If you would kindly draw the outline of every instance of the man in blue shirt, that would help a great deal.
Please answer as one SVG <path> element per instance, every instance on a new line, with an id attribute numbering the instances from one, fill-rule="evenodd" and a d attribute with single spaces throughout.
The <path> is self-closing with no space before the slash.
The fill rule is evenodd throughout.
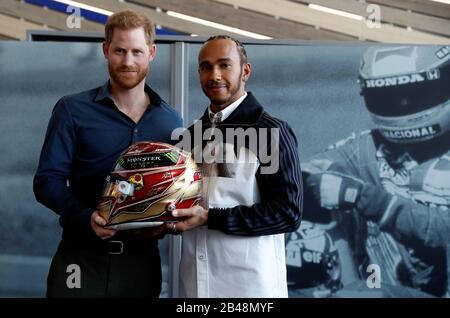
<path id="1" fill-rule="evenodd" d="M 168 105 L 145 83 L 148 67 L 156 55 L 156 47 L 154 43 L 154 25 L 145 15 L 127 10 L 110 15 L 105 27 L 105 41 L 103 45 L 103 52 L 108 64 L 110 80 L 101 87 L 61 98 L 55 106 L 48 127 L 37 171 L 34 180 L 34 190 L 37 200 L 57 213 L 63 230 L 62 239 L 51 265 L 47 283 L 47 297 L 158 297 L 161 290 L 161 266 L 157 238 L 162 231 L 162 226 L 157 230 L 116 231 L 104 228 L 105 221 L 95 210 L 105 179 L 121 152 L 133 143 L 145 140 L 169 143 L 172 130 L 182 125 L 181 119 L 174 109 Z M 69 277 L 71 264 L 79 265 L 79 284 L 76 277 Z M 73 284 L 66 284 L 71 279 L 75 280 Z"/>

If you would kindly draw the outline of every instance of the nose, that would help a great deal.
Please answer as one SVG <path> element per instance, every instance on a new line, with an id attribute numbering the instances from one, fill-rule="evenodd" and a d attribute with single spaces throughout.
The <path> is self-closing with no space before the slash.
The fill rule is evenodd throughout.
<path id="1" fill-rule="evenodd" d="M 218 66 L 214 66 L 212 69 L 211 75 L 211 79 L 215 81 L 220 81 L 222 76 L 221 77 L 221 72 L 219 67 Z"/>
<path id="2" fill-rule="evenodd" d="M 128 52 L 124 55 L 123 60 L 123 65 L 130 66 L 132 66 L 134 62 L 132 52 Z"/>

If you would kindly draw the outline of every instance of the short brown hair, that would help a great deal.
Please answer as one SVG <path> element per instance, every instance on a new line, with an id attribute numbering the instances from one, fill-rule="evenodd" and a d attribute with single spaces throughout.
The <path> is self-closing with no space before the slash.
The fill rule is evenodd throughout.
<path id="1" fill-rule="evenodd" d="M 113 32 L 115 28 L 123 29 L 127 30 L 141 27 L 144 29 L 148 45 L 149 44 L 153 44 L 155 36 L 155 27 L 153 23 L 146 15 L 142 13 L 129 10 L 123 10 L 110 15 L 105 25 L 105 39 L 107 43 L 111 43 L 113 36 Z"/>

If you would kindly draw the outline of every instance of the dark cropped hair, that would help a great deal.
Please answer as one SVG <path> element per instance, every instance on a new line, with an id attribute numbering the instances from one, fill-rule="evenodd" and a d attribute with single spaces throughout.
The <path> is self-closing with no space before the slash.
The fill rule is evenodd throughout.
<path id="1" fill-rule="evenodd" d="M 242 66 L 244 63 L 248 63 L 248 59 L 246 51 L 242 43 L 238 40 L 227 35 L 214 35 L 216 36 L 212 36 L 205 41 L 205 43 L 206 43 L 213 40 L 222 39 L 228 39 L 234 41 L 238 49 L 240 57 L 241 63 Z"/>

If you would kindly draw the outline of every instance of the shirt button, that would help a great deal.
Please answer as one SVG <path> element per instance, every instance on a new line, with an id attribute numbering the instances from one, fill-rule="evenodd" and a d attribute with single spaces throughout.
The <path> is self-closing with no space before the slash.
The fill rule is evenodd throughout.
<path id="1" fill-rule="evenodd" d="M 205 259 L 205 255 L 203 254 L 199 254 L 198 258 L 201 260 L 204 260 Z"/>
<path id="2" fill-rule="evenodd" d="M 138 129 L 136 127 L 134 130 L 134 133 L 138 133 Z"/>

